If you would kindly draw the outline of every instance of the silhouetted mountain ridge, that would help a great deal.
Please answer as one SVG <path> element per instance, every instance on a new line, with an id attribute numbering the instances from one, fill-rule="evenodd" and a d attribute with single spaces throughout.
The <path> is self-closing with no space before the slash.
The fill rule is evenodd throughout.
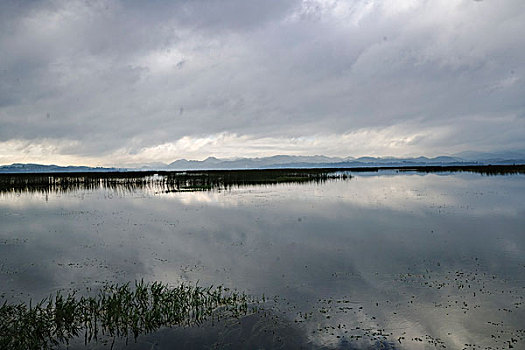
<path id="1" fill-rule="evenodd" d="M 221 159 L 214 157 L 209 157 L 201 161 L 195 160 L 180 159 L 168 164 L 158 162 L 123 168 L 111 168 L 80 166 L 67 166 L 32 164 L 23 164 L 17 163 L 9 165 L 0 166 L 0 173 L 32 173 L 113 171 L 140 170 L 208 170 L 263 169 L 306 168 L 347 168 L 427 166 L 500 165 L 525 164 L 525 151 L 523 152 L 493 153 L 471 152 L 464 152 L 450 156 L 440 156 L 429 158 L 424 156 L 408 158 L 366 156 L 357 158 L 351 157 L 329 157 L 321 155 L 307 156 L 277 155 L 269 157 L 253 158 Z"/>
<path id="2" fill-rule="evenodd" d="M 13 164 L 0 166 L 0 173 L 38 173 L 73 172 L 89 172 L 116 171 L 120 169 L 114 168 L 95 167 L 83 166 L 69 166 L 47 165 L 38 164 L 30 163 L 26 164 L 18 163 Z"/>
<path id="3" fill-rule="evenodd" d="M 215 158 L 208 158 L 202 161 L 190 160 L 183 159 L 175 161 L 167 165 L 166 169 L 175 170 L 202 170 L 225 169 L 258 169 L 281 168 L 326 168 L 335 167 L 340 168 L 389 166 L 393 167 L 406 166 L 429 166 L 462 165 L 486 165 L 491 164 L 498 165 L 525 164 L 525 152 L 513 154 L 514 158 L 508 157 L 497 157 L 493 154 L 483 154 L 490 158 L 484 159 L 480 153 L 475 157 L 441 156 L 430 158 L 422 156 L 411 158 L 381 157 L 376 157 L 368 156 L 356 158 L 350 157 L 344 158 L 320 156 L 301 156 L 279 155 L 270 157 L 254 158 L 226 159 L 222 160 Z"/>

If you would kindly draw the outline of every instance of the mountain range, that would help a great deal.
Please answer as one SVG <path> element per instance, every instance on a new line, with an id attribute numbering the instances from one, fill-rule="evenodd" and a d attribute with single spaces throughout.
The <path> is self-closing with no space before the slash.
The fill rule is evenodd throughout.
<path id="1" fill-rule="evenodd" d="M 389 157 L 361 157 L 357 158 L 349 157 L 344 158 L 338 157 L 329 157 L 321 155 L 307 156 L 278 155 L 269 157 L 255 158 L 221 159 L 210 157 L 202 161 L 181 159 L 175 161 L 169 164 L 161 163 L 140 164 L 134 167 L 118 168 L 91 167 L 85 166 L 65 166 L 18 163 L 0 166 L 0 173 L 32 173 L 114 171 L 153 170 L 202 170 L 245 169 L 297 168 L 346 168 L 379 167 L 428 166 L 489 165 L 487 164 L 498 165 L 525 164 L 525 151 L 517 152 L 484 153 L 480 152 L 464 152 L 448 156 L 440 156 L 432 158 L 424 157 L 403 158 Z"/>
<path id="2" fill-rule="evenodd" d="M 230 160 L 210 157 L 202 161 L 180 159 L 166 165 L 165 169 L 173 170 L 236 169 L 258 169 L 281 168 L 346 168 L 371 167 L 427 166 L 460 165 L 486 165 L 491 164 L 496 165 L 525 164 L 525 153 L 505 154 L 470 152 L 462 155 L 446 156 L 440 156 L 432 158 L 424 157 L 405 158 L 385 157 L 362 157 L 356 158 L 350 157 L 344 158 L 332 157 L 328 157 L 320 155 L 314 156 L 301 156 L 279 155 L 270 157 L 256 158 L 243 158 Z"/>
<path id="3" fill-rule="evenodd" d="M 0 173 L 46 173 L 69 172 L 105 172 L 118 171 L 123 169 L 113 168 L 96 167 L 82 166 L 69 166 L 47 165 L 28 163 L 25 164 L 21 163 L 15 163 L 13 164 L 0 166 Z"/>

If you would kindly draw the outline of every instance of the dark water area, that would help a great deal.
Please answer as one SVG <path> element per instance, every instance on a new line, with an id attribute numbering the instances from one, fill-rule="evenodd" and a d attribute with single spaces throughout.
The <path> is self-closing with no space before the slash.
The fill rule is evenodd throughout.
<path id="1" fill-rule="evenodd" d="M 162 174 L 132 181 L 69 181 L 66 188 L 58 183 L 43 185 L 28 182 L 0 191 L 0 302 L 17 303 L 38 300 L 58 291 L 76 291 L 81 294 L 109 283 L 125 283 L 136 280 L 157 281 L 175 286 L 180 284 L 219 285 L 264 298 L 263 311 L 236 318 L 206 321 L 199 327 L 163 328 L 135 339 L 115 339 L 113 348 L 138 349 L 206 348 L 405 349 L 524 349 L 525 342 L 525 174 L 490 176 L 471 172 L 437 173 L 382 171 L 376 172 L 318 173 L 313 178 L 280 176 L 276 179 L 238 182 L 221 180 L 191 182 L 187 179 L 167 184 Z M 105 349 L 111 347 L 113 338 L 85 345 L 83 339 L 73 339 L 69 348 Z"/>

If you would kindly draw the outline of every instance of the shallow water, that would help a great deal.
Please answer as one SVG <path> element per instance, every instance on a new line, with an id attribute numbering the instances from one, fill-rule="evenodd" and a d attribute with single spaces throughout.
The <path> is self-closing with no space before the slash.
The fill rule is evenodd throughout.
<path id="1" fill-rule="evenodd" d="M 0 195 L 0 295 L 11 302 L 37 300 L 59 290 L 83 290 L 110 282 L 126 282 L 140 279 L 176 284 L 183 282 L 225 286 L 270 299 L 267 315 L 254 315 L 225 324 L 188 329 L 162 330 L 130 342 L 127 348 L 170 348 L 175 344 L 197 348 L 208 346 L 253 348 L 256 343 L 267 348 L 285 347 L 332 348 L 391 348 L 412 349 L 443 348 L 491 349 L 525 348 L 525 175 L 491 176 L 465 173 L 443 174 L 394 173 L 380 172 L 372 174 L 358 174 L 348 180 L 332 180 L 322 183 L 288 184 L 235 187 L 225 190 L 163 193 L 152 187 L 127 190 L 119 187 L 55 192 L 4 193 Z M 126 347 L 124 342 L 117 342 L 117 347 Z M 92 349 L 106 344 L 91 344 Z"/>

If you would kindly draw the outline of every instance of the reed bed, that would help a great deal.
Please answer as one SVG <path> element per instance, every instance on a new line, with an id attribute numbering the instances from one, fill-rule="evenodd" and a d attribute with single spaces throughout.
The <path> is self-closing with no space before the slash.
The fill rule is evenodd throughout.
<path id="1" fill-rule="evenodd" d="M 153 332 L 162 327 L 191 326 L 198 325 L 208 318 L 240 317 L 257 308 L 250 309 L 248 304 L 256 301 L 245 294 L 225 289 L 221 286 L 208 288 L 183 284 L 177 287 L 171 287 L 159 282 L 147 283 L 137 280 L 132 287 L 129 283 L 121 285 L 114 284 L 105 286 L 94 296 L 77 296 L 75 292 L 64 294 L 60 292 L 43 300 L 36 304 L 28 303 L 11 304 L 6 301 L 0 307 L 0 349 L 49 349 L 68 344 L 72 338 L 83 337 L 86 344 L 97 340 L 101 337 L 126 338 L 132 337 L 136 340 L 139 335 Z"/>
<path id="2" fill-rule="evenodd" d="M 156 172 L 101 172 L 71 173 L 50 173 L 0 174 L 0 193 L 12 193 L 35 192 L 45 193 L 68 192 L 83 190 L 110 189 L 117 191 L 133 191 L 141 189 L 152 189 L 159 192 L 205 191 L 217 189 L 225 189 L 237 186 L 289 183 L 324 182 L 330 179 L 346 179 L 352 176 L 335 171 L 303 170 L 290 170 L 278 169 L 274 170 L 199 171 L 175 172 L 164 171 Z"/>
<path id="3" fill-rule="evenodd" d="M 182 171 L 126 171 L 98 172 L 40 173 L 0 173 L 0 193 L 41 192 L 39 193 L 67 192 L 79 190 L 110 189 L 118 191 L 133 191 L 146 188 L 151 188 L 158 192 L 204 191 L 242 186 L 289 183 L 303 183 L 314 182 L 321 183 L 328 180 L 339 179 L 345 180 L 353 177 L 350 173 L 387 171 L 432 173 L 453 172 L 463 172 L 478 173 L 484 175 L 500 175 L 525 174 L 525 165 L 491 165 L 427 166 L 379 167 L 333 168 L 293 169 L 260 169 L 238 170 L 204 170 Z"/>

